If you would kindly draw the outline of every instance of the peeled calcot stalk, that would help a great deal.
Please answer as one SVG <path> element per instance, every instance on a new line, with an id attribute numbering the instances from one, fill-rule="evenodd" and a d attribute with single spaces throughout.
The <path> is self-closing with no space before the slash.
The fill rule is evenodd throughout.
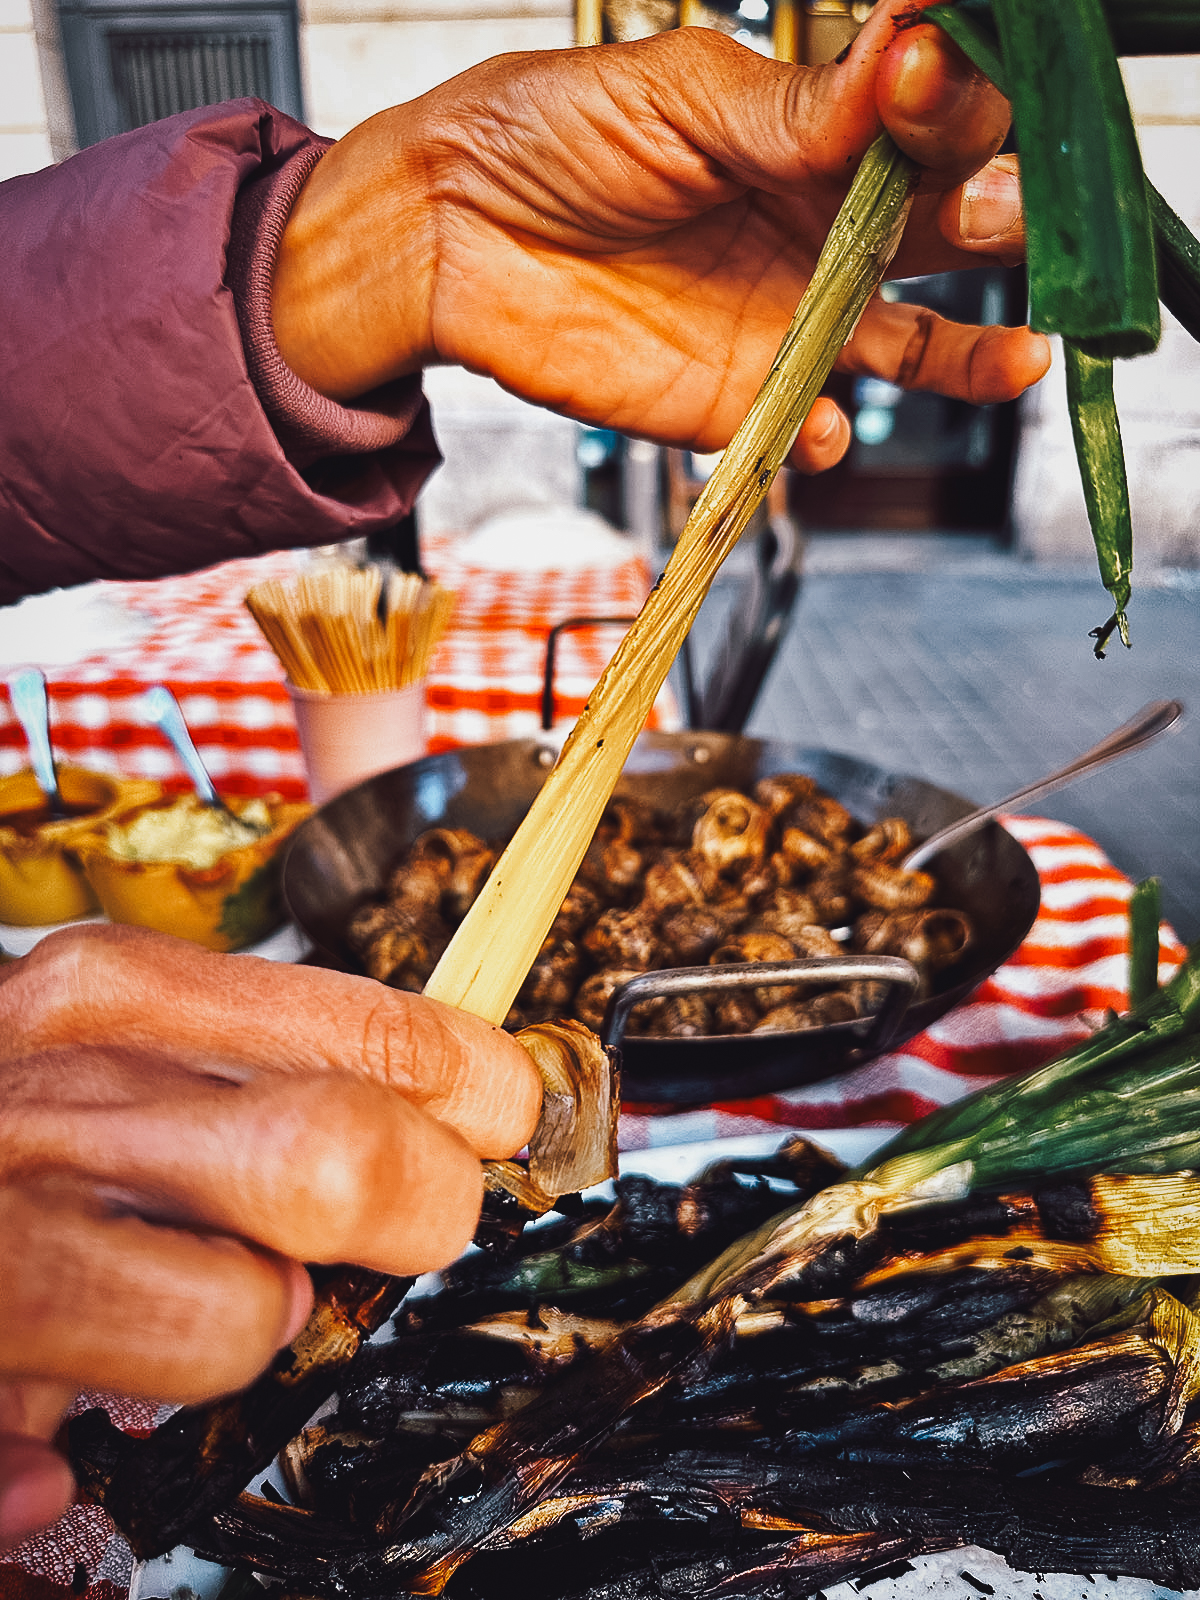
<path id="1" fill-rule="evenodd" d="M 597 685 L 540 794 L 460 926 L 425 989 L 425 994 L 498 1023 L 505 1017 L 566 895 L 630 751 L 718 569 L 746 529 L 788 453 L 833 364 L 886 271 L 902 234 L 917 170 L 885 134 L 868 151 L 818 261 L 814 276 L 749 414 L 696 503 L 664 573 Z"/>

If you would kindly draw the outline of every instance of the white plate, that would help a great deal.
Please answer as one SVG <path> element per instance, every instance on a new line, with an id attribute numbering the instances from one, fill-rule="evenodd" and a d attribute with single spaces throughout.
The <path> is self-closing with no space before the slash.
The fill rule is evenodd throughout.
<path id="1" fill-rule="evenodd" d="M 0 923 L 0 951 L 11 956 L 21 956 L 26 954 L 48 935 L 66 926 L 107 923 L 107 919 L 102 914 L 79 919 L 74 923 L 34 926 L 20 926 Z M 298 962 L 309 950 L 309 942 L 294 923 L 288 922 L 265 939 L 237 953 L 256 955 L 273 961 Z"/>
<path id="2" fill-rule="evenodd" d="M 876 1579 L 860 1590 L 860 1580 L 850 1579 L 822 1591 L 828 1600 L 934 1600 L 973 1600 L 988 1594 L 992 1600 L 1187 1600 L 1186 1596 L 1148 1580 L 1017 1572 L 1001 1556 L 974 1546 L 911 1559 L 910 1569 L 893 1577 Z M 782 1133 L 716 1140 L 631 1152 L 621 1156 L 621 1170 L 669 1182 L 684 1182 L 717 1159 L 766 1157 L 788 1137 L 805 1135 L 805 1129 Z M 215 1600 L 229 1569 L 202 1561 L 190 1551 L 178 1549 L 159 1559 L 134 1566 L 129 1600 Z M 866 1158 L 890 1136 L 890 1129 L 823 1130 L 808 1136 L 847 1163 L 854 1164 Z M 284 1485 L 277 1471 L 266 1474 L 282 1493 Z"/>

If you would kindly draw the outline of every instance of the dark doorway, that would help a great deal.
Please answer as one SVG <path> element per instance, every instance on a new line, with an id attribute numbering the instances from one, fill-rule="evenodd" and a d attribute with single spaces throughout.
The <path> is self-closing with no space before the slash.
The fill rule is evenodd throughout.
<path id="1" fill-rule="evenodd" d="M 809 530 L 914 530 L 962 531 L 1007 537 L 1016 429 L 1016 403 L 976 406 L 930 394 L 906 392 L 878 379 L 834 375 L 826 389 L 850 416 L 854 436 L 846 458 L 836 468 L 812 478 L 789 475 L 791 507 Z M 983 269 L 901 281 L 887 287 L 893 297 L 929 307 L 954 320 L 970 323 L 1020 323 L 1025 318 L 1026 292 L 1024 269 Z"/>

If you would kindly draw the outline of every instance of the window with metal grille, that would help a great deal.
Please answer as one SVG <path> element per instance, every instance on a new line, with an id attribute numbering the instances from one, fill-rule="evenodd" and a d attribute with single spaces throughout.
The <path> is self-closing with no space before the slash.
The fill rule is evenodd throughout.
<path id="1" fill-rule="evenodd" d="M 208 0 L 204 5 L 155 0 L 59 0 L 64 52 L 81 147 L 184 110 L 254 94 L 294 116 L 302 117 L 296 0 Z"/>
<path id="2" fill-rule="evenodd" d="M 248 95 L 262 94 L 270 83 L 269 56 L 270 40 L 266 36 L 219 34 L 137 34 L 108 38 L 112 81 L 127 126 L 132 128 L 186 109 Z"/>

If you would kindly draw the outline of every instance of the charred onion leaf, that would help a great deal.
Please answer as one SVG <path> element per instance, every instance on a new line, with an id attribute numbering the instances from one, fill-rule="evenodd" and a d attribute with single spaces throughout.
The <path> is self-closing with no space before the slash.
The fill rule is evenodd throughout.
<path id="1" fill-rule="evenodd" d="M 67 1431 L 71 1461 L 82 1485 L 112 1516 L 138 1556 L 149 1559 L 186 1540 L 190 1530 L 235 1496 L 253 1475 L 262 1470 L 332 1392 L 349 1358 L 392 1314 L 413 1281 L 355 1269 L 314 1270 L 319 1303 L 295 1342 L 278 1354 L 270 1369 L 245 1392 L 204 1406 L 182 1408 L 144 1440 L 133 1439 L 115 1428 L 103 1410 L 89 1410 L 70 1421 Z"/>
<path id="2" fill-rule="evenodd" d="M 730 1299 L 688 1317 L 651 1314 L 599 1355 L 585 1355 L 551 1388 L 514 1418 L 477 1436 L 460 1456 L 429 1471 L 408 1506 L 388 1531 L 396 1541 L 397 1574 L 410 1576 L 422 1593 L 437 1593 L 476 1547 L 532 1509 L 588 1453 L 609 1436 L 627 1410 L 673 1383 L 681 1383 L 705 1369 L 731 1337 L 738 1305 Z"/>
<path id="3" fill-rule="evenodd" d="M 1024 1571 L 1116 1571 L 1184 1589 L 1200 1585 L 1200 1505 L 1189 1491 L 1132 1492 L 1075 1483 L 1061 1471 L 1030 1478 L 1005 1477 L 993 1471 L 929 1467 L 918 1473 L 867 1464 L 749 1459 L 744 1452 L 682 1452 L 627 1465 L 598 1463 L 573 1473 L 538 1525 L 481 1553 L 449 1582 L 448 1600 L 494 1600 L 498 1594 L 523 1594 L 533 1600 L 662 1600 L 663 1595 L 770 1595 L 774 1583 L 789 1580 L 780 1593 L 808 1593 L 900 1555 L 972 1544 L 992 1549 Z M 306 1594 L 370 1596 L 401 1594 L 393 1545 L 353 1541 L 335 1524 L 249 1496 L 213 1521 L 202 1553 L 223 1561 L 246 1562 Z"/>
<path id="4" fill-rule="evenodd" d="M 396 1324 L 404 1332 L 465 1324 L 493 1313 L 549 1305 L 578 1314 L 631 1317 L 646 1311 L 722 1249 L 775 1214 L 788 1193 L 768 1181 L 777 1174 L 803 1199 L 843 1169 L 829 1159 L 788 1158 L 785 1153 L 746 1172 L 732 1163 L 719 1163 L 682 1188 L 632 1174 L 616 1180 L 616 1205 L 595 1201 L 578 1220 L 530 1229 L 510 1255 L 469 1255 L 447 1269 L 436 1294 L 408 1297 Z"/>
<path id="5" fill-rule="evenodd" d="M 1184 1410 L 1200 1389 L 1200 1325 L 1189 1310 L 1163 1291 L 1153 1291 L 1145 1297 L 1140 1321 L 1134 1326 L 1059 1353 L 1016 1364 L 997 1373 L 910 1400 L 871 1406 L 855 1416 L 841 1417 L 827 1427 L 793 1428 L 772 1442 L 776 1457 L 826 1453 L 843 1460 L 912 1467 L 950 1463 L 1018 1470 L 1088 1450 L 1090 1459 L 1101 1459 L 1117 1445 L 1165 1439 L 1178 1432 Z"/>
<path id="6" fill-rule="evenodd" d="M 529 1181 L 552 1198 L 590 1188 L 616 1176 L 618 1167 L 616 1139 L 619 1081 L 615 1060 L 593 1033 L 578 1022 L 569 1021 L 536 1023 L 516 1036 L 534 1062 L 543 1081 L 542 1114 L 529 1146 Z"/>

